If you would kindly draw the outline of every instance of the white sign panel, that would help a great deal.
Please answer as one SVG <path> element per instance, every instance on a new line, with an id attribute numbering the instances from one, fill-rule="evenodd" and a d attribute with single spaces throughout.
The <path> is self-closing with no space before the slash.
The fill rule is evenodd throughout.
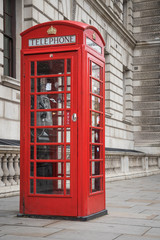
<path id="1" fill-rule="evenodd" d="M 96 51 L 101 54 L 102 52 L 102 48 L 97 44 L 87 37 L 86 40 L 86 44 L 92 48 Z"/>
<path id="2" fill-rule="evenodd" d="M 67 44 L 76 43 L 76 36 L 74 35 L 70 35 L 68 36 L 61 36 L 53 37 L 43 38 L 29 39 L 29 47 L 43 46 L 48 45 L 52 45 Z"/>

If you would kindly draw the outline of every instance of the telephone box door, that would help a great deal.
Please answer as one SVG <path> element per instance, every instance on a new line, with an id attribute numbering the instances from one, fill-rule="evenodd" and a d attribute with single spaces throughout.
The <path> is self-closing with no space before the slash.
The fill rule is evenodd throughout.
<path id="1" fill-rule="evenodd" d="M 21 131 L 27 134 L 21 138 L 25 138 L 25 153 L 26 157 L 24 174 L 25 179 L 24 186 L 23 203 L 20 204 L 24 214 L 77 216 L 77 79 L 77 51 L 63 53 L 49 53 L 45 54 L 29 55 L 25 57 L 25 70 L 24 87 L 25 95 L 23 100 L 25 103 L 25 109 L 22 110 L 23 114 L 23 122 L 24 129 Z"/>

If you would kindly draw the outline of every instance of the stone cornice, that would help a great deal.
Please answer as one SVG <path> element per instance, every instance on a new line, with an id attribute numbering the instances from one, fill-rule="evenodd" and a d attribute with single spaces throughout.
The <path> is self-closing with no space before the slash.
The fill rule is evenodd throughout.
<path id="1" fill-rule="evenodd" d="M 126 40 L 131 47 L 134 48 L 136 45 L 136 41 L 134 37 L 132 35 L 123 25 L 123 24 L 118 21 L 118 19 L 116 19 L 114 13 L 100 0 L 87 0 L 90 5 L 101 15 L 103 19 L 107 22 L 116 30 L 118 34 L 120 34 L 122 38 Z"/>

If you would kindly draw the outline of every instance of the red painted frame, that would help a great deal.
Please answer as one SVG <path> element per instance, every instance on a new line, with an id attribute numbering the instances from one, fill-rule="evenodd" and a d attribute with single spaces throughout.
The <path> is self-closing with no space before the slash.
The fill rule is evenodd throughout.
<path id="1" fill-rule="evenodd" d="M 21 156 L 20 203 L 20 213 L 27 215 L 50 215 L 84 217 L 105 210 L 105 76 L 104 41 L 97 29 L 93 27 L 83 23 L 68 21 L 53 21 L 35 26 L 25 31 L 21 34 L 22 38 L 21 65 Z M 74 127 L 74 132 L 77 132 L 72 137 L 72 141 L 75 160 L 71 172 L 71 179 L 74 183 L 73 191 L 70 197 L 66 196 L 42 195 L 32 197 L 29 193 L 29 186 L 28 182 L 29 176 L 29 169 L 27 169 L 29 156 L 28 155 L 29 127 L 28 129 L 29 115 L 28 117 L 30 103 L 29 84 L 28 61 L 45 59 L 49 59 L 50 54 L 56 55 L 58 59 L 63 57 L 68 58 L 72 57 L 73 61 L 73 67 L 72 65 L 73 74 L 72 79 L 74 82 L 74 89 L 71 102 L 74 101 L 74 109 L 71 109 L 71 113 L 77 112 L 77 121 L 71 123 Z M 90 81 L 91 77 L 89 71 L 90 65 L 90 61 L 92 61 L 101 67 L 101 78 L 103 85 L 103 89 L 101 90 L 103 102 L 102 109 L 103 123 L 101 140 L 102 152 L 103 156 L 101 159 L 102 164 L 101 175 L 101 191 L 90 193 L 90 146 L 91 142 L 90 135 L 90 93 Z M 28 39 L 50 37 L 46 31 L 52 26 L 57 29 L 56 35 L 50 35 L 53 36 L 76 35 L 76 42 L 68 44 L 30 47 L 28 45 Z M 99 53 L 91 47 L 86 44 L 86 37 L 90 38 L 90 39 L 101 47 L 103 53 Z"/>

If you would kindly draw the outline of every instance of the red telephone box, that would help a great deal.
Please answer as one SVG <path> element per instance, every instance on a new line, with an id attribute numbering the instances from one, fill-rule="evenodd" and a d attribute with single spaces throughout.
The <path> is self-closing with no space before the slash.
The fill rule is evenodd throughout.
<path id="1" fill-rule="evenodd" d="M 96 28 L 83 23 L 70 21 L 53 21 L 34 26 L 28 29 L 21 34 L 22 38 L 21 65 L 21 175 L 20 196 L 20 213 L 24 215 L 57 216 L 73 217 L 80 219 L 86 219 L 108 213 L 105 209 L 105 95 L 105 79 L 104 40 Z"/>

